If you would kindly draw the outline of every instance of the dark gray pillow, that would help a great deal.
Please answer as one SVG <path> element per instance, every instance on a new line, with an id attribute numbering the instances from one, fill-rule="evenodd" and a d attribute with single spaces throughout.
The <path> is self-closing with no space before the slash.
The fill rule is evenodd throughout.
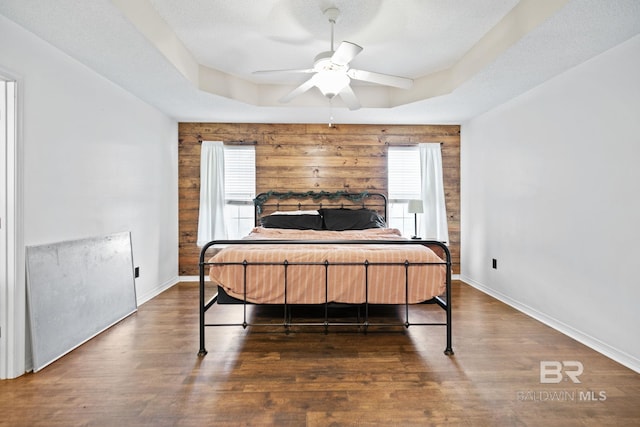
<path id="1" fill-rule="evenodd" d="M 382 228 L 386 227 L 385 221 L 377 212 L 367 209 L 321 209 L 320 212 L 324 221 L 324 225 L 327 230 L 337 231 L 352 230 L 360 230 L 374 228 Z"/>
<path id="2" fill-rule="evenodd" d="M 261 218 L 261 225 L 266 228 L 298 229 L 303 230 L 307 229 L 318 230 L 323 230 L 323 221 L 321 215 L 280 215 L 276 214 L 274 215 L 269 215 Z"/>

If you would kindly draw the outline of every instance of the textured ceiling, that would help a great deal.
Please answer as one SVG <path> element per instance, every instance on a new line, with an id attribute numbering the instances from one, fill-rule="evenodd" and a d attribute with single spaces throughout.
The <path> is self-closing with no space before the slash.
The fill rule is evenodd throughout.
<path id="1" fill-rule="evenodd" d="M 277 1 L 271 0 L 210 1 L 200 0 L 181 2 L 170 0 L 149 0 L 161 17 L 172 27 L 176 34 L 199 63 L 235 75 L 260 81 L 247 73 L 254 70 L 310 67 L 317 53 L 330 50 L 330 24 L 322 12 L 331 5 L 342 11 L 335 25 L 335 45 L 344 40 L 351 41 L 365 48 L 353 65 L 361 68 L 415 78 L 452 66 L 485 34 L 517 4 L 518 0 L 474 0 L 472 9 L 468 0 L 386 0 Z"/>
<path id="2" fill-rule="evenodd" d="M 336 123 L 461 123 L 640 33 L 640 1 L 634 0 L 323 0 L 1 0 L 0 13 L 179 121 L 264 122 L 326 122 L 331 114 Z M 330 26 L 322 12 L 328 7 L 338 7 L 342 12 L 335 25 L 335 45 L 346 39 L 365 48 L 350 64 L 355 68 L 414 78 L 414 86 L 408 90 L 354 83 L 354 89 L 364 108 L 351 112 L 335 100 L 330 110 L 328 101 L 314 89 L 286 105 L 277 100 L 304 80 L 306 76 L 268 77 L 251 74 L 256 70 L 311 67 L 315 55 L 330 48 Z"/>

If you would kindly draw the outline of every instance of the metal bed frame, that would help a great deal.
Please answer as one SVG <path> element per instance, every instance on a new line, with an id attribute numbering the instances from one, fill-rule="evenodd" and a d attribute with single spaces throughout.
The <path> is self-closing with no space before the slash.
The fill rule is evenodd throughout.
<path id="1" fill-rule="evenodd" d="M 329 326 L 358 326 L 366 333 L 369 326 L 403 326 L 407 328 L 412 325 L 435 326 L 446 326 L 446 347 L 443 354 L 453 355 L 452 338 L 451 272 L 452 268 L 451 255 L 447 246 L 439 241 L 414 239 L 409 240 L 252 240 L 216 240 L 208 242 L 201 250 L 199 262 L 199 334 L 200 348 L 197 356 L 204 357 L 207 353 L 205 342 L 205 327 L 226 326 L 241 326 L 245 329 L 249 326 L 283 326 L 287 334 L 292 326 L 322 326 L 327 334 Z M 435 246 L 441 249 L 444 256 L 443 262 L 416 262 L 390 263 L 365 261 L 361 263 L 313 262 L 289 262 L 285 260 L 276 263 L 256 262 L 231 262 L 219 263 L 208 261 L 207 252 L 212 247 L 223 245 L 263 245 L 261 244 L 276 245 L 318 244 L 327 245 L 337 245 L 350 244 L 365 245 L 374 244 Z M 446 265 L 446 288 L 444 296 L 437 296 L 423 303 L 435 303 L 445 311 L 446 322 L 410 322 L 409 317 L 409 305 L 406 298 L 404 304 L 394 304 L 404 306 L 404 322 L 372 322 L 369 315 L 370 306 L 383 304 L 373 304 L 368 302 L 369 267 L 375 265 L 403 265 L 405 273 L 405 296 L 408 294 L 408 272 L 411 266 L 424 265 Z M 246 269 L 252 265 L 279 265 L 284 269 L 284 299 L 283 308 L 283 319 L 281 323 L 252 323 L 247 320 L 247 305 L 256 305 L 246 300 L 247 278 Z M 297 322 L 292 320 L 291 309 L 300 305 L 287 303 L 287 268 L 295 265 L 324 266 L 325 286 L 325 302 L 317 305 L 324 308 L 324 320 L 317 322 Z M 240 300 L 225 295 L 225 301 L 231 298 L 234 303 L 243 305 L 243 322 L 217 323 L 206 323 L 205 314 L 215 304 L 226 304 L 230 302 L 221 302 L 219 292 L 207 300 L 205 288 L 206 267 L 214 264 L 225 265 L 241 265 L 244 273 L 244 298 Z M 338 265 L 362 266 L 365 270 L 365 302 L 361 304 L 352 304 L 358 307 L 357 320 L 348 322 L 332 321 L 329 317 L 329 308 L 334 304 L 327 300 L 328 286 L 328 268 Z M 359 202 L 370 197 L 381 198 L 384 202 L 384 217 L 386 221 L 386 197 L 378 193 L 361 193 L 360 195 L 352 193 L 275 193 L 271 192 L 259 195 L 255 200 L 257 222 L 266 199 L 273 196 L 283 198 L 295 197 L 325 199 L 336 194 L 353 202 Z M 300 203 L 291 205 L 299 209 L 307 205 Z M 364 306 L 364 317 L 360 317 L 360 308 Z M 349 207 L 360 206 L 351 203 Z M 278 202 L 277 208 L 284 206 Z M 337 206 L 345 207 L 343 203 Z M 322 207 L 322 202 L 317 204 Z"/>

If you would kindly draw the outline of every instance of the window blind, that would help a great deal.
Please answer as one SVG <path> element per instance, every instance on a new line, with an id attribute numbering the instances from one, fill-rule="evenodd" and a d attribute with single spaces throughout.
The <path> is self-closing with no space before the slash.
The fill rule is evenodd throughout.
<path id="1" fill-rule="evenodd" d="M 255 196 L 255 146 L 224 145 L 225 190 L 225 198 L 227 202 L 252 201 Z"/>
<path id="2" fill-rule="evenodd" d="M 421 189 L 420 155 L 418 146 L 413 147 L 389 147 L 388 152 L 388 189 L 390 201 L 404 201 L 412 199 L 420 199 Z"/>

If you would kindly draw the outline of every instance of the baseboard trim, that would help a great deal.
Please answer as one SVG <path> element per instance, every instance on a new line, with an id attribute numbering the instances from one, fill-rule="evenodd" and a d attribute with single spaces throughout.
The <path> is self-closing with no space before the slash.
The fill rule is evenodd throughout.
<path id="1" fill-rule="evenodd" d="M 137 302 L 138 306 L 140 306 L 152 299 L 179 282 L 179 278 L 177 276 L 161 284 L 149 291 L 144 294 L 137 297 Z"/>
<path id="2" fill-rule="evenodd" d="M 181 282 L 199 282 L 199 276 L 179 276 L 178 279 Z M 210 280 L 208 276 L 206 278 L 205 276 L 205 281 L 209 281 Z"/>
<path id="3" fill-rule="evenodd" d="M 494 298 L 529 316 L 600 353 L 640 374 L 640 360 L 625 352 L 619 350 L 607 344 L 596 338 L 591 336 L 539 311 L 490 288 L 478 282 L 463 275 L 460 275 L 460 280 L 465 283 Z"/>

